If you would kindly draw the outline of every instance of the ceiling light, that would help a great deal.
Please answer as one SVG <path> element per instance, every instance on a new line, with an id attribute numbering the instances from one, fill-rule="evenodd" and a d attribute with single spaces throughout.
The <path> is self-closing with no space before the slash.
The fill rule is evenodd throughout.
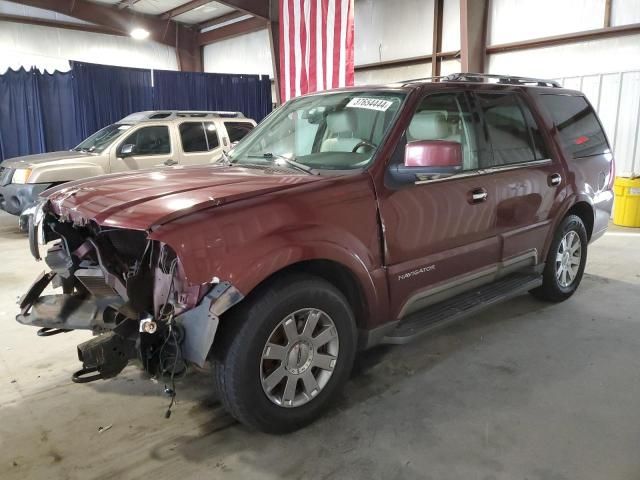
<path id="1" fill-rule="evenodd" d="M 149 37 L 149 31 L 146 30 L 138 27 L 133 29 L 130 33 L 131 37 L 138 40 L 143 40 Z"/>

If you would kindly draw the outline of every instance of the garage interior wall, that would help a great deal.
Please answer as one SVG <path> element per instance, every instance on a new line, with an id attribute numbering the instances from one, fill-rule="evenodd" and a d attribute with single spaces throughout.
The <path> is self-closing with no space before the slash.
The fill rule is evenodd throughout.
<path id="1" fill-rule="evenodd" d="M 355 84 L 387 83 L 407 79 L 431 77 L 431 63 L 429 59 L 402 66 L 384 66 L 384 63 L 431 55 L 433 46 L 434 8 L 434 0 L 400 0 L 393 2 L 382 2 L 374 0 L 355 0 Z M 444 0 L 443 9 L 443 24 L 442 51 L 456 51 L 460 49 L 460 0 Z M 460 64 L 458 60 L 442 61 L 441 71 L 443 75 L 460 71 Z"/>
<path id="2" fill-rule="evenodd" d="M 5 72 L 8 68 L 17 69 L 21 67 L 28 69 L 34 65 L 42 71 L 66 71 L 70 69 L 69 61 L 73 60 L 101 64 L 152 69 L 179 70 L 175 48 L 150 41 L 140 41 L 127 37 L 65 29 L 19 23 L 0 21 L 0 73 Z M 0 0 L 0 14 L 28 16 L 37 18 L 75 23 L 87 23 L 76 19 L 45 10 L 16 4 Z"/>
<path id="3" fill-rule="evenodd" d="M 205 46 L 203 50 L 203 64 L 205 72 L 268 75 L 272 79 L 274 75 L 268 30 L 264 29 L 259 31 L 227 39 Z"/>
<path id="4" fill-rule="evenodd" d="M 557 79 L 565 87 L 583 91 L 598 112 L 615 154 L 617 174 L 623 176 L 640 175 L 640 35 L 627 35 L 489 55 L 487 59 L 487 72 Z M 493 45 L 600 28 L 604 25 L 605 0 L 578 0 L 574 1 L 532 0 L 517 2 L 510 0 L 492 0 L 489 7 L 488 44 Z M 640 22 L 640 0 L 611 0 L 611 27 Z"/>

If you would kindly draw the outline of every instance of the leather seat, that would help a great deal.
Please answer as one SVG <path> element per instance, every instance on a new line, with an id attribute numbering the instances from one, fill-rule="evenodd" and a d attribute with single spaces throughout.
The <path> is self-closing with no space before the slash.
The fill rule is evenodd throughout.
<path id="1" fill-rule="evenodd" d="M 416 113 L 410 123 L 407 132 L 407 141 L 426 140 L 443 140 L 460 141 L 458 136 L 451 135 L 451 128 L 445 116 L 442 112 L 434 111 L 425 111 Z"/>
<path id="2" fill-rule="evenodd" d="M 329 113 L 326 118 L 327 128 L 329 135 L 327 139 L 322 142 L 320 152 L 352 152 L 355 146 L 363 140 L 354 136 L 356 132 L 357 122 L 354 112 L 346 109 L 338 112 Z"/>

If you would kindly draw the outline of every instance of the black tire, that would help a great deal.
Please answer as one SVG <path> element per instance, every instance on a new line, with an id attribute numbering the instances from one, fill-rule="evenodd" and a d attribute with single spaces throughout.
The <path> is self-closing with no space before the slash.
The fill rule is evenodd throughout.
<path id="1" fill-rule="evenodd" d="M 556 231 L 547 256 L 545 267 L 543 274 L 543 284 L 529 293 L 539 299 L 552 302 L 560 302 L 569 298 L 577 289 L 581 281 L 586 264 L 588 241 L 586 229 L 582 220 L 576 215 L 569 215 L 562 220 Z M 580 261 L 578 268 L 577 273 L 569 285 L 562 285 L 557 275 L 558 268 L 557 257 L 560 245 L 563 239 L 570 232 L 575 232 L 579 238 L 581 251 Z"/>
<path id="2" fill-rule="evenodd" d="M 333 285 L 317 277 L 296 274 L 282 277 L 256 292 L 221 320 L 221 332 L 214 345 L 213 354 L 216 359 L 214 372 L 217 392 L 223 405 L 235 419 L 248 426 L 264 432 L 280 434 L 296 430 L 314 421 L 327 407 L 349 378 L 355 356 L 357 335 L 353 313 L 346 299 Z M 326 313 L 334 323 L 339 342 L 339 350 L 332 373 L 324 387 L 305 404 L 294 407 L 286 407 L 275 404 L 267 395 L 262 385 L 262 354 L 271 334 L 281 321 L 293 313 L 306 308 L 319 309 Z"/>

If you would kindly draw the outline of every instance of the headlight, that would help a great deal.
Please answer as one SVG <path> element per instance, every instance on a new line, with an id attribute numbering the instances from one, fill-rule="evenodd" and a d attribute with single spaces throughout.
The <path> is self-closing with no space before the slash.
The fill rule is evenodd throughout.
<path id="1" fill-rule="evenodd" d="M 32 169 L 28 168 L 24 169 L 16 169 L 14 172 L 12 179 L 12 183 L 19 184 L 26 184 L 32 172 Z"/>

